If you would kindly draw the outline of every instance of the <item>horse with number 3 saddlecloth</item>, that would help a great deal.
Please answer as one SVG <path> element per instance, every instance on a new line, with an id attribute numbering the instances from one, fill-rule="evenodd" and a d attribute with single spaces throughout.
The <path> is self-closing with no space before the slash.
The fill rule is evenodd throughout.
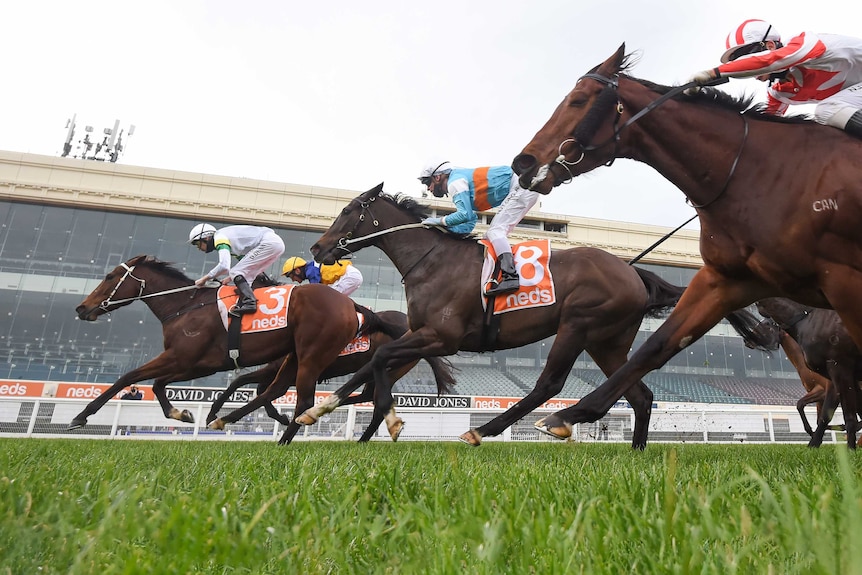
<path id="1" fill-rule="evenodd" d="M 193 423 L 192 413 L 174 408 L 166 397 L 165 388 L 170 383 L 189 380 L 236 368 L 229 356 L 226 333 L 217 304 L 217 288 L 195 288 L 193 280 L 167 263 L 142 255 L 121 264 L 107 274 L 104 279 L 76 309 L 79 319 L 90 321 L 134 301 L 142 300 L 163 325 L 164 351 L 154 359 L 123 375 L 107 390 L 89 404 L 69 425 L 69 430 L 84 427 L 88 417 L 97 411 L 121 389 L 137 382 L 153 379 L 153 390 L 167 418 Z M 295 382 L 299 414 L 313 405 L 316 382 L 322 373 L 357 334 L 359 328 L 358 309 L 365 318 L 365 331 L 383 330 L 395 339 L 403 332 L 388 325 L 369 310 L 355 305 L 351 299 L 320 283 L 298 286 L 272 286 L 257 292 L 262 306 L 275 313 L 280 306 L 287 306 L 287 326 L 281 329 L 240 335 L 240 366 L 259 365 L 282 357 L 286 359 L 265 392 L 246 405 L 212 423 L 230 423 L 284 394 L 290 384 Z M 285 434 L 292 438 L 300 426 L 292 421 Z"/>
<path id="2" fill-rule="evenodd" d="M 664 365 L 670 358 L 703 335 L 727 313 L 769 296 L 783 296 L 817 307 L 834 308 L 857 346 L 862 350 L 862 308 L 859 304 L 862 282 L 862 159 L 862 142 L 842 131 L 803 119 L 776 117 L 750 107 L 752 99 L 739 100 L 711 87 L 686 95 L 691 85 L 670 88 L 627 75 L 631 60 L 623 44 L 611 57 L 580 78 L 549 119 L 511 164 L 522 186 L 545 193 L 579 175 L 623 157 L 649 164 L 682 191 L 700 216 L 700 250 L 704 262 L 668 319 L 606 382 L 575 405 L 536 422 L 539 429 L 558 437 L 569 437 L 573 423 L 598 420 L 646 374 Z M 845 384 L 840 393 L 849 447 L 855 448 L 857 401 L 856 387 Z"/>
<path id="3" fill-rule="evenodd" d="M 406 294 L 410 332 L 378 350 L 372 361 L 378 383 L 375 389 L 375 409 L 387 410 L 393 401 L 385 385 L 379 385 L 384 366 L 393 361 L 406 361 L 424 357 L 452 355 L 458 351 L 485 351 L 516 348 L 557 334 L 535 388 L 512 407 L 485 424 L 462 434 L 461 441 L 478 446 L 483 437 L 497 435 L 564 389 L 565 380 L 579 354 L 585 350 L 608 376 L 624 364 L 644 316 L 658 316 L 676 303 L 684 288 L 670 284 L 651 272 L 634 267 L 608 252 L 586 246 L 551 252 L 547 270 L 553 278 L 554 303 L 502 313 L 499 317 L 499 333 L 492 345 L 486 340 L 485 317 L 480 291 L 484 257 L 482 245 L 472 238 L 464 238 L 420 225 L 428 210 L 410 197 L 383 195 L 382 184 L 351 200 L 329 228 L 310 249 L 316 260 L 326 263 L 373 244 L 390 258 L 402 276 Z M 641 381 L 625 391 L 636 415 L 632 443 L 636 449 L 645 447 L 653 394 Z M 338 404 L 337 399 L 314 406 L 312 420 Z M 748 313 L 744 328 L 756 326 L 759 320 Z"/>

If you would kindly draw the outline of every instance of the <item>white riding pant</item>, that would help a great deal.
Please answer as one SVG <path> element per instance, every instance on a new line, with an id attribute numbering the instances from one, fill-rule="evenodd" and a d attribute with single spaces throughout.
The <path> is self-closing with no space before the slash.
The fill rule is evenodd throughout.
<path id="1" fill-rule="evenodd" d="M 814 112 L 814 117 L 815 121 L 821 124 L 832 126 L 843 130 L 851 116 L 857 111 L 862 109 L 862 82 L 844 89 L 820 102 L 816 106 Z"/>
<path id="2" fill-rule="evenodd" d="M 236 265 L 232 266 L 230 272 L 231 281 L 238 275 L 243 276 L 250 285 L 258 275 L 266 270 L 281 257 L 284 252 L 285 248 L 283 241 L 275 232 L 269 231 L 262 236 L 259 244 L 245 255 Z"/>
<path id="3" fill-rule="evenodd" d="M 355 266 L 349 265 L 346 272 L 339 279 L 330 285 L 330 287 L 343 294 L 349 296 L 361 286 L 363 282 L 363 277 L 360 271 Z"/>
<path id="4" fill-rule="evenodd" d="M 488 229 L 483 236 L 490 241 L 498 255 L 505 253 L 511 253 L 511 246 L 506 238 L 528 212 L 537 203 L 540 193 L 522 188 L 518 182 L 518 176 L 513 174 L 509 193 L 500 205 L 498 211 L 491 220 Z"/>

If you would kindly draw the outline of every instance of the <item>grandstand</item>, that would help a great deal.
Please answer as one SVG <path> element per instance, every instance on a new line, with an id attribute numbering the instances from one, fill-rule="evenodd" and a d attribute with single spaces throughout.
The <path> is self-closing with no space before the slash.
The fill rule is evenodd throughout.
<path id="1" fill-rule="evenodd" d="M 74 309 L 111 269 L 135 255 L 147 254 L 172 263 L 190 277 L 200 277 L 213 266 L 213 259 L 188 245 L 188 230 L 203 219 L 217 226 L 244 223 L 271 226 L 284 240 L 287 254 L 308 255 L 308 249 L 357 191 L 129 166 L 0 151 L 0 309 L 6 310 L 0 333 L 0 379 L 108 383 L 157 356 L 163 349 L 161 324 L 143 303 L 136 302 L 93 323 L 77 320 Z M 805 392 L 798 381 L 787 376 L 795 370 L 781 351 L 769 358 L 744 348 L 741 339 L 726 326 L 719 326 L 659 370 L 645 377 L 657 401 L 781 405 L 792 405 Z M 533 211 L 512 233 L 512 240 L 548 238 L 554 249 L 591 245 L 629 259 L 669 231 L 661 227 L 547 214 Z M 452 359 L 457 369 L 457 395 L 522 397 L 534 388 L 551 346 L 549 339 L 520 348 L 485 354 L 460 354 Z M 400 272 L 374 247 L 355 254 L 354 263 L 362 270 L 366 283 L 353 295 L 357 302 L 376 310 L 407 310 Z M 678 285 L 686 285 L 699 264 L 698 233 L 682 229 L 637 264 Z M 578 359 L 558 398 L 581 398 L 607 379 L 588 358 Z M 422 361 L 394 387 L 400 393 L 436 393 L 432 375 Z M 236 375 L 232 371 L 190 381 L 190 385 L 223 387 Z M 423 199 L 434 216 L 452 212 L 451 200 Z M 642 325 L 633 347 L 638 348 L 661 322 L 649 319 Z M 343 376 L 320 385 L 319 390 L 332 390 L 349 379 Z M 476 232 L 481 234 L 493 213 L 481 213 Z"/>

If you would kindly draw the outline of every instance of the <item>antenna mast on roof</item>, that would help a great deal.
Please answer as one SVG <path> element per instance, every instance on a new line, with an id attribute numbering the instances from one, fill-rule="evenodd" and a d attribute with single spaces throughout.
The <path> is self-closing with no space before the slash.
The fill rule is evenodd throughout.
<path id="1" fill-rule="evenodd" d="M 124 131 L 126 139 L 134 135 L 135 125 L 131 124 L 127 130 L 120 128 L 120 120 L 115 120 L 113 127 L 102 129 L 103 138 L 101 142 L 91 140 L 90 136 L 95 131 L 92 126 L 86 125 L 84 139 L 75 139 L 76 121 L 76 114 L 66 122 L 66 136 L 60 157 L 70 157 L 80 159 L 111 162 L 115 164 L 125 150 Z"/>

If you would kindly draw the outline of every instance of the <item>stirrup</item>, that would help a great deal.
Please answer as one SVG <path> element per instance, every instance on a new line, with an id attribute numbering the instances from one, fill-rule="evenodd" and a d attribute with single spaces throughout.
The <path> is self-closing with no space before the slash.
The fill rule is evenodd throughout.
<path id="1" fill-rule="evenodd" d="M 257 310 L 256 302 L 253 307 L 249 307 L 247 303 L 242 305 L 242 306 L 238 303 L 230 308 L 228 312 L 231 315 L 235 317 L 239 317 L 246 314 L 253 313 Z"/>
<path id="2" fill-rule="evenodd" d="M 490 297 L 506 293 L 510 293 L 518 290 L 520 286 L 519 280 L 516 276 L 515 278 L 508 278 L 501 281 L 494 279 L 490 280 L 491 287 L 488 288 L 484 293 L 485 297 Z"/>

